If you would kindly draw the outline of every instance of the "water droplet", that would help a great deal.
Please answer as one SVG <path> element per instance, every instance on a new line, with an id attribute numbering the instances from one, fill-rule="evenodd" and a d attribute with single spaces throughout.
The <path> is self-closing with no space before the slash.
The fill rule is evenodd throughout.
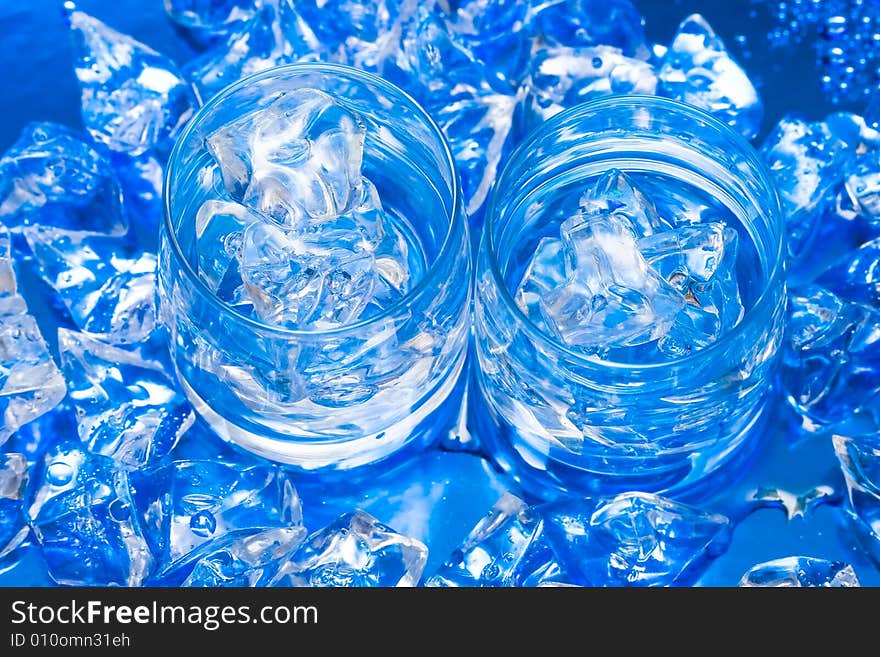
<path id="1" fill-rule="evenodd" d="M 193 533 L 199 536 L 206 537 L 210 537 L 216 529 L 216 520 L 213 514 L 207 511 L 202 511 L 191 516 L 190 523 L 190 528 Z"/>
<path id="2" fill-rule="evenodd" d="M 66 462 L 56 462 L 49 465 L 47 469 L 47 480 L 50 485 L 57 486 L 64 486 L 70 483 L 74 476 L 75 472 L 74 468 Z"/>
<path id="3" fill-rule="evenodd" d="M 109 506 L 108 509 L 110 516 L 115 522 L 126 522 L 131 516 L 131 509 L 129 504 L 123 500 L 119 499 L 115 499 Z"/>

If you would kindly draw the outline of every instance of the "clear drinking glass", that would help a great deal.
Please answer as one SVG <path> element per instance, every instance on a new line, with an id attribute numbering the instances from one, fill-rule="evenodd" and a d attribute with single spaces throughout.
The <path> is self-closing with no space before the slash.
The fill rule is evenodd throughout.
<path id="1" fill-rule="evenodd" d="M 437 125 L 408 95 L 378 77 L 341 65 L 301 64 L 265 71 L 227 88 L 202 108 L 175 146 L 168 168 L 165 190 L 166 210 L 160 249 L 159 277 L 162 318 L 170 329 L 172 358 L 183 388 L 198 412 L 220 436 L 258 454 L 310 471 L 350 468 L 387 458 L 405 446 L 426 445 L 457 419 L 463 387 L 459 382 L 467 352 L 472 266 L 459 182 L 448 146 Z M 411 248 L 420 249 L 425 273 L 400 301 L 371 318 L 330 330 L 293 330 L 267 324 L 240 313 L 220 299 L 197 275 L 195 214 L 206 199 L 217 197 L 217 166 L 206 146 L 206 137 L 224 125 L 296 88 L 320 89 L 360 116 L 367 127 L 362 173 L 375 184 L 386 211 L 399 218 Z"/>
<path id="2" fill-rule="evenodd" d="M 552 498 L 559 489 L 591 493 L 626 490 L 687 491 L 739 455 L 744 457 L 769 394 L 781 335 L 785 300 L 782 218 L 776 193 L 754 149 L 741 137 L 705 113 L 668 99 L 631 96 L 606 98 L 570 109 L 544 124 L 512 156 L 492 193 L 478 259 L 475 306 L 476 395 L 471 398 L 471 419 L 488 454 L 533 493 Z M 569 206 L 599 175 L 612 169 L 623 171 L 635 181 L 680 204 L 682 213 L 704 208 L 722 215 L 740 235 L 736 271 L 746 312 L 737 325 L 710 345 L 676 360 L 648 363 L 611 362 L 573 350 L 537 328 L 518 308 L 512 294 L 540 238 L 556 234 Z"/>

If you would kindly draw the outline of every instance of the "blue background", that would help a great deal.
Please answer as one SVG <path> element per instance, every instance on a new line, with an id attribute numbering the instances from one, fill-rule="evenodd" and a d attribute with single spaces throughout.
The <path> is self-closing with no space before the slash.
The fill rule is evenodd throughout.
<path id="1" fill-rule="evenodd" d="M 758 84 L 766 106 L 764 133 L 786 112 L 797 111 L 817 120 L 836 109 L 862 110 L 861 106 L 831 106 L 820 88 L 815 55 L 810 44 L 783 50 L 768 48 L 766 35 L 774 26 L 769 3 L 757 4 L 751 0 L 636 0 L 645 18 L 649 40 L 667 44 L 682 18 L 695 11 L 703 13 Z M 4 112 L 0 121 L 0 151 L 13 142 L 24 124 L 34 120 L 51 120 L 80 127 L 78 90 L 72 68 L 72 50 L 60 0 L 0 0 L 0 95 Z M 789 519 L 777 507 L 755 511 L 737 528 L 730 551 L 713 563 L 701 583 L 735 585 L 744 571 L 757 562 L 797 554 L 851 561 L 864 584 L 880 584 L 880 574 L 855 547 L 843 523 L 839 506 L 823 506 L 806 513 L 806 517 Z M 469 526 L 473 524 L 497 496 L 500 486 L 482 484 L 490 479 L 477 460 L 464 454 L 431 457 L 413 467 L 412 476 L 405 476 L 384 488 L 377 482 L 375 490 L 361 492 L 350 501 L 366 506 L 382 497 L 390 504 L 420 487 L 433 486 L 441 503 L 436 522 L 439 526 L 455 517 L 456 531 L 441 527 L 446 540 L 432 545 L 432 563 L 426 571 L 429 575 Z M 780 405 L 767 433 L 768 446 L 741 483 L 718 497 L 745 495 L 749 489 L 768 483 L 799 493 L 821 484 L 834 486 L 838 504 L 844 487 L 828 436 L 802 436 L 790 429 L 788 412 Z M 195 53 L 166 17 L 161 0 L 79 0 L 78 7 L 182 63 Z M 454 480 L 469 482 L 452 486 Z"/>

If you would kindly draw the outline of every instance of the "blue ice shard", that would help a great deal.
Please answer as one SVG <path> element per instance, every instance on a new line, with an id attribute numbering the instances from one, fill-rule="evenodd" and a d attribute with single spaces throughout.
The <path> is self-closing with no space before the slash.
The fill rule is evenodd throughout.
<path id="1" fill-rule="evenodd" d="M 359 510 L 342 515 L 329 525 L 308 537 L 298 549 L 286 557 L 277 572 L 261 583 L 271 586 L 352 587 L 411 587 L 418 584 L 427 559 L 427 547 L 418 540 L 402 535 L 365 512 Z"/>
<path id="2" fill-rule="evenodd" d="M 241 23 L 251 19 L 257 11 L 258 0 L 164 0 L 166 11 L 170 18 L 180 25 L 187 28 L 206 32 L 212 34 L 225 34 L 236 27 Z"/>
<path id="3" fill-rule="evenodd" d="M 59 584 L 86 586 L 138 586 L 150 571 L 153 562 L 137 516 L 133 510 L 128 476 L 112 459 L 89 453 L 77 446 L 64 444 L 48 452 L 37 466 L 29 496 L 28 519 L 41 546 L 52 577 Z"/>
<path id="4" fill-rule="evenodd" d="M 292 0 L 262 0 L 259 9 L 252 18 L 230 34 L 227 39 L 193 60 L 184 67 L 185 74 L 196 86 L 205 101 L 227 86 L 249 75 L 274 67 L 299 61 L 321 59 L 323 48 L 310 28 L 298 13 Z"/>
<path id="5" fill-rule="evenodd" d="M 694 14 L 681 23 L 671 45 L 661 63 L 658 92 L 662 95 L 691 104 L 712 114 L 721 121 L 749 138 L 754 137 L 758 133 L 763 115 L 763 105 L 756 90 L 746 73 L 730 55 L 722 41 L 702 16 Z"/>
<path id="6" fill-rule="evenodd" d="M 307 533 L 305 527 L 298 525 L 294 526 L 270 529 L 237 538 L 223 547 L 202 557 L 182 585 L 190 587 L 254 587 L 266 573 L 277 571 L 281 565 L 280 561 L 286 557 L 301 544 Z"/>
<path id="7" fill-rule="evenodd" d="M 524 103 L 525 121 L 528 127 L 535 125 L 574 105 L 604 96 L 626 94 L 642 94 L 653 95 L 657 88 L 657 75 L 652 65 L 646 61 L 625 56 L 620 49 L 603 45 L 576 48 L 560 46 L 544 47 L 532 56 L 529 66 Z"/>
<path id="8" fill-rule="evenodd" d="M 818 587 L 825 588 L 848 587 L 857 587 L 861 585 L 851 565 L 840 562 L 833 562 L 822 559 L 800 556 L 793 556 L 758 564 L 744 574 L 739 584 L 742 587 Z"/>
<path id="9" fill-rule="evenodd" d="M 880 227 L 880 148 L 872 148 L 863 153 L 857 154 L 846 163 L 844 170 L 845 189 L 850 198 L 868 224 L 874 228 Z"/>
<path id="10" fill-rule="evenodd" d="M 542 518 L 521 499 L 506 492 L 471 531 L 467 537 L 438 571 L 427 580 L 426 585 L 434 587 L 488 587 L 521 585 L 542 563 L 549 560 L 546 545 L 542 542 L 543 528 Z"/>
<path id="11" fill-rule="evenodd" d="M 831 190 L 839 181 L 840 168 L 844 155 L 845 144 L 832 134 L 826 123 L 821 122 L 809 123 L 798 117 L 788 115 L 780 121 L 759 150 L 773 176 L 785 216 L 790 259 L 796 262 L 800 254 L 807 248 L 819 222 L 819 211 Z"/>
<path id="12" fill-rule="evenodd" d="M 851 437 L 836 435 L 833 439 L 834 448 L 846 482 L 848 494 L 847 510 L 853 521 L 859 537 L 863 539 L 864 546 L 874 555 L 876 559 L 880 559 L 880 439 L 875 435 L 870 435 Z"/>
<path id="13" fill-rule="evenodd" d="M 11 242 L 8 230 L 0 225 L 0 412 L 2 416 L 0 423 L 0 446 L 4 443 L 21 427 L 45 414 L 59 404 L 66 394 L 65 382 L 50 353 L 34 317 L 30 314 L 23 298 L 18 294 L 11 253 Z"/>
<path id="14" fill-rule="evenodd" d="M 880 312 L 860 304 L 845 301 L 826 289 L 816 286 L 810 286 L 790 293 L 788 300 L 781 380 L 789 403 L 803 418 L 805 428 L 812 430 L 853 418 L 858 415 L 880 418 L 880 344 Z"/>
<path id="15" fill-rule="evenodd" d="M 877 265 L 880 260 L 880 238 L 876 238 L 865 243 L 845 256 L 837 263 L 824 272 L 816 282 L 849 301 L 858 302 L 880 308 L 880 269 Z"/>
<path id="16" fill-rule="evenodd" d="M 112 458 L 127 468 L 139 468 L 161 459 L 172 449 L 180 437 L 194 423 L 194 411 L 158 364 L 145 362 L 137 355 L 76 332 L 61 328 L 58 333 L 59 349 L 70 396 L 77 410 L 79 437 L 90 451 Z"/>
<path id="17" fill-rule="evenodd" d="M 28 464 L 25 455 L 17 453 L 0 454 L 0 566 L 4 563 L 15 549 L 24 541 L 29 531 L 23 512 L 25 490 L 28 478 Z"/>
<path id="18" fill-rule="evenodd" d="M 261 530 L 299 525 L 302 517 L 300 501 L 292 482 L 278 467 L 271 465 L 243 466 L 236 464 L 213 461 L 176 461 L 138 471 L 132 475 L 135 507 L 145 529 L 146 537 L 156 561 L 156 575 L 160 578 L 214 550 L 222 548 L 240 536 Z"/>
<path id="19" fill-rule="evenodd" d="M 172 61 L 139 42 L 110 28 L 99 20 L 73 8 L 69 13 L 70 26 L 75 38 L 76 72 L 80 84 L 83 122 L 93 139 L 113 150 L 138 156 L 156 147 L 167 148 L 196 109 L 197 101 L 191 87 L 183 78 Z"/>
<path id="20" fill-rule="evenodd" d="M 447 25 L 484 65 L 487 76 L 502 90 L 515 88 L 524 76 L 530 48 L 530 35 L 527 27 L 530 7 L 529 3 L 516 0 L 452 0 L 448 5 Z"/>
<path id="21" fill-rule="evenodd" d="M 394 63 L 401 48 L 401 37 L 404 27 L 422 4 L 413 0 L 338 0 L 334 2 L 323 0 L 300 0 L 295 5 L 305 21 L 313 29 L 318 41 L 329 51 L 330 59 L 383 75 L 388 65 Z"/>
<path id="22" fill-rule="evenodd" d="M 473 92 L 464 91 L 455 96 L 443 107 L 434 110 L 433 115 L 449 140 L 451 149 L 462 178 L 462 185 L 466 200 L 466 208 L 470 218 L 476 215 L 483 207 L 497 175 L 502 158 L 512 148 L 511 133 L 513 116 L 517 101 L 515 96 L 490 92 Z"/>
<path id="23" fill-rule="evenodd" d="M 127 345 L 137 344 L 147 339 L 156 328 L 157 319 L 156 302 L 156 255 L 147 252 L 131 253 L 122 240 L 69 234 L 56 228 L 29 226 L 23 231 L 36 261 L 41 275 L 57 292 L 77 326 L 84 331 L 114 344 Z"/>
<path id="24" fill-rule="evenodd" d="M 653 494 L 633 492 L 592 503 L 586 500 L 561 502 L 549 505 L 542 510 L 547 532 L 562 566 L 570 572 L 576 583 L 593 586 L 663 586 L 689 583 L 707 557 L 718 556 L 728 545 L 731 523 L 725 516 L 706 512 Z"/>
<path id="25" fill-rule="evenodd" d="M 574 47 L 603 45 L 620 49 L 625 56 L 648 59 L 649 51 L 646 43 L 642 17 L 630 0 L 543 0 L 534 3 L 531 31 L 546 44 Z"/>
<path id="26" fill-rule="evenodd" d="M 404 35 L 404 79 L 400 84 L 409 90 L 437 120 L 447 137 L 462 176 L 468 214 L 479 224 L 486 197 L 495 179 L 501 159 L 513 147 L 512 123 L 518 99 L 509 88 L 499 92 L 490 83 L 484 66 L 438 14 L 423 8 L 408 25 Z"/>
<path id="27" fill-rule="evenodd" d="M 6 152 L 0 160 L 0 219 L 9 230 L 17 231 L 22 225 L 40 224 L 66 230 L 107 235 L 122 235 L 128 230 L 128 223 L 122 212 L 122 196 L 119 182 L 109 161 L 77 134 L 65 127 L 54 123 L 30 123 L 23 129 L 19 138 Z"/>

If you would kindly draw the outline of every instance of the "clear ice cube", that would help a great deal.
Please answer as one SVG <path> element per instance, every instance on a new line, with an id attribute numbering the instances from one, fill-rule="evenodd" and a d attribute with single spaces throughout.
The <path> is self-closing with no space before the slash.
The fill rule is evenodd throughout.
<path id="1" fill-rule="evenodd" d="M 30 488 L 27 514 L 35 535 L 40 544 L 52 578 L 59 584 L 79 586 L 138 586 L 150 572 L 153 561 L 132 503 L 127 474 L 112 459 L 89 453 L 71 444 L 63 444 L 47 452 L 35 469 L 34 482 Z"/>
<path id="2" fill-rule="evenodd" d="M 229 201 L 210 199 L 201 205 L 196 215 L 196 246 L 199 276 L 213 290 L 221 293 L 221 297 L 227 300 L 233 298 L 229 290 L 220 291 L 222 287 L 235 289 L 241 282 L 241 275 L 237 273 L 238 259 L 242 246 L 244 230 L 251 224 L 260 220 L 259 215 L 237 203 Z"/>
<path id="3" fill-rule="evenodd" d="M 143 44 L 110 28 L 96 18 L 75 9 L 69 12 L 69 22 L 75 38 L 76 74 L 80 84 L 83 122 L 93 139 L 111 149 L 138 156 L 156 147 L 167 147 L 195 111 L 197 102 L 191 88 L 172 61 Z"/>
<path id="4" fill-rule="evenodd" d="M 580 209 L 589 217 L 598 214 L 609 213 L 630 222 L 638 238 L 642 238 L 669 227 L 669 223 L 661 218 L 652 200 L 647 197 L 626 174 L 616 169 L 611 169 L 597 179 L 594 184 L 579 200 Z"/>
<path id="5" fill-rule="evenodd" d="M 24 229 L 25 237 L 37 263 L 41 275 L 57 293 L 69 311 L 73 320 L 80 329 L 115 344 L 126 345 L 136 344 L 147 339 L 156 328 L 157 322 L 156 298 L 156 255 L 146 252 L 132 253 L 121 240 L 72 234 L 52 227 L 29 226 Z"/>
<path id="6" fill-rule="evenodd" d="M 867 539 L 867 546 L 874 555 L 880 555 L 880 440 L 876 435 L 852 436 L 834 435 L 833 440 L 834 448 L 843 473 L 847 488 L 847 511 L 862 536 Z"/>
<path id="7" fill-rule="evenodd" d="M 685 297 L 686 304 L 665 336 L 658 341 L 658 349 L 671 356 L 684 356 L 715 341 L 739 322 L 745 313 L 736 274 L 737 231 L 719 222 L 708 222 L 661 232 L 639 240 L 639 248 L 649 265 Z"/>
<path id="8" fill-rule="evenodd" d="M 0 411 L 2 415 L 0 426 L 0 446 L 4 443 L 21 427 L 45 414 L 59 404 L 66 394 L 65 382 L 49 351 L 34 317 L 30 314 L 23 298 L 18 295 L 11 255 L 11 244 L 9 232 L 0 225 Z"/>
<path id="9" fill-rule="evenodd" d="M 646 43 L 642 17 L 630 0 L 540 0 L 533 5 L 532 29 L 545 43 L 572 47 L 603 45 L 621 49 L 626 57 L 648 58 L 649 51 Z"/>
<path id="10" fill-rule="evenodd" d="M 819 587 L 823 588 L 844 587 L 860 587 L 859 581 L 852 567 L 847 564 L 815 558 L 799 556 L 793 556 L 757 564 L 744 574 L 739 584 L 742 587 Z"/>
<path id="11" fill-rule="evenodd" d="M 229 34 L 226 40 L 189 62 L 184 68 L 185 75 L 198 88 L 203 100 L 207 101 L 223 88 L 247 76 L 281 65 L 320 59 L 324 49 L 309 27 L 294 8 L 293 0 L 261 0 L 257 11 L 251 19 Z"/>
<path id="12" fill-rule="evenodd" d="M 533 571 L 527 566 L 534 563 L 534 553 L 543 551 L 540 547 L 544 521 L 521 499 L 506 492 L 471 531 L 464 541 L 434 575 L 427 580 L 426 585 L 434 587 L 486 587 L 519 585 Z"/>
<path id="13" fill-rule="evenodd" d="M 58 124 L 44 122 L 27 124 L 18 140 L 5 153 L 0 161 L 0 219 L 10 230 L 18 230 L 23 225 L 38 223 L 70 231 L 119 236 L 128 231 L 128 222 L 123 214 L 120 184 L 109 161 L 74 132 Z"/>
<path id="14" fill-rule="evenodd" d="M 29 531 L 23 512 L 24 496 L 28 478 L 28 466 L 27 459 L 24 454 L 16 453 L 0 454 L 0 568 L 11 554 L 24 540 L 27 536 Z"/>
<path id="15" fill-rule="evenodd" d="M 526 120 L 530 126 L 554 116 L 564 109 L 589 100 L 609 95 L 632 94 L 655 94 L 657 86 L 657 75 L 650 63 L 623 55 L 622 50 L 609 46 L 597 46 L 573 48 L 562 46 L 544 47 L 531 57 L 526 85 L 527 92 L 524 98 Z"/>
<path id="16" fill-rule="evenodd" d="M 845 189 L 853 203 L 859 210 L 862 216 L 874 227 L 880 226 L 880 148 L 874 148 L 847 161 L 844 170 Z"/>
<path id="17" fill-rule="evenodd" d="M 329 220 L 352 209 L 361 199 L 361 168 L 366 129 L 360 117 L 350 112 L 323 91 L 302 88 L 287 92 L 265 108 L 257 110 L 219 129 L 207 138 L 208 148 L 219 165 L 226 190 L 232 198 L 283 225 L 301 227 L 310 223 Z"/>
<path id="18" fill-rule="evenodd" d="M 280 566 L 279 561 L 288 555 L 301 544 L 307 533 L 305 527 L 301 526 L 275 528 L 237 538 L 224 547 L 209 553 L 200 559 L 182 585 L 189 587 L 254 587 L 266 573 L 276 571 Z"/>
<path id="19" fill-rule="evenodd" d="M 567 501 L 550 505 L 542 510 L 547 533 L 562 564 L 583 584 L 593 586 L 664 586 L 689 582 L 706 558 L 719 555 L 728 545 L 731 521 L 723 515 L 710 513 L 649 493 L 631 492 L 597 502 L 583 501 Z"/>
<path id="20" fill-rule="evenodd" d="M 839 181 L 840 168 L 844 154 L 844 143 L 832 135 L 827 125 L 821 122 L 809 123 L 795 116 L 787 116 L 782 119 L 766 139 L 759 152 L 767 164 L 774 179 L 786 220 L 789 254 L 792 259 L 796 259 L 808 245 L 818 225 L 820 206 L 830 191 Z"/>
<path id="21" fill-rule="evenodd" d="M 299 498 L 295 488 L 283 471 L 272 465 L 256 465 L 242 468 L 240 464 L 197 460 L 193 461 L 176 461 L 132 473 L 133 497 L 137 513 L 143 524 L 147 541 L 156 560 L 156 576 L 165 577 L 184 565 L 200 558 L 208 552 L 223 547 L 241 535 L 267 529 L 288 527 L 301 524 L 302 513 Z"/>
<path id="22" fill-rule="evenodd" d="M 90 451 L 113 458 L 126 468 L 138 468 L 157 461 L 169 453 L 182 435 L 194 423 L 194 411 L 159 365 L 143 361 L 139 356 L 81 334 L 61 328 L 58 333 L 59 350 L 70 396 L 77 410 L 78 430 L 79 437 Z"/>
<path id="23" fill-rule="evenodd" d="M 301 546 L 285 558 L 275 574 L 261 582 L 269 586 L 352 587 L 411 587 L 418 584 L 427 559 L 427 547 L 420 541 L 398 533 L 367 513 L 359 510 L 339 516 L 333 523 L 309 536 Z"/>
<path id="24" fill-rule="evenodd" d="M 225 34 L 232 28 L 243 22 L 250 20 L 257 11 L 257 0 L 164 0 L 166 11 L 170 18 L 180 25 L 190 29 L 204 30 L 213 34 Z"/>
<path id="25" fill-rule="evenodd" d="M 664 335 L 685 303 L 684 297 L 649 266 L 639 251 L 632 223 L 618 213 L 585 216 L 577 215 L 564 222 L 561 228 L 566 251 L 567 283 L 549 294 L 544 301 L 544 312 L 561 339 L 571 346 L 593 349 L 644 344 Z"/>
<path id="26" fill-rule="evenodd" d="M 844 301 L 828 290 L 817 286 L 810 286 L 789 293 L 783 351 L 781 381 L 790 405 L 803 416 L 805 428 L 812 429 L 837 423 L 860 415 L 880 419 L 880 378 L 876 375 L 880 368 L 880 312 L 860 304 Z"/>
<path id="27" fill-rule="evenodd" d="M 750 139 L 758 133 L 763 115 L 763 106 L 756 90 L 746 73 L 730 55 L 721 39 L 701 15 L 695 14 L 685 19 L 680 25 L 671 45 L 662 61 L 658 76 L 659 82 L 658 93 L 691 104 L 712 114 Z"/>

